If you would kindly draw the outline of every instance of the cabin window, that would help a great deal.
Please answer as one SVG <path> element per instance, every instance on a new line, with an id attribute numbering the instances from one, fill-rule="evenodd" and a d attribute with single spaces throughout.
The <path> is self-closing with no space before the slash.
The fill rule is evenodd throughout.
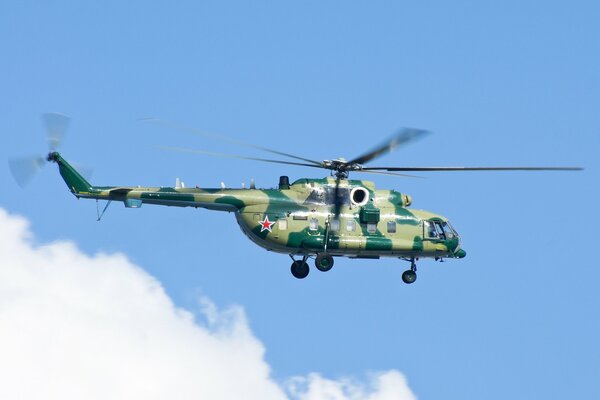
<path id="1" fill-rule="evenodd" d="M 370 233 L 376 233 L 377 229 L 377 224 L 373 223 L 367 223 L 367 232 Z"/>
<path id="2" fill-rule="evenodd" d="M 356 223 L 355 220 L 350 219 L 352 220 L 348 220 L 346 226 L 346 230 L 349 232 L 354 232 Z"/>
<path id="3" fill-rule="evenodd" d="M 396 233 L 397 229 L 396 222 L 394 221 L 388 221 L 387 224 L 387 232 L 390 233 Z"/>
<path id="4" fill-rule="evenodd" d="M 310 221 L 309 225 L 309 229 L 312 231 L 314 231 L 318 230 L 319 223 L 317 218 L 311 218 Z"/>
<path id="5" fill-rule="evenodd" d="M 287 230 L 288 226 L 288 222 L 287 219 L 280 219 L 279 218 L 278 223 L 279 230 Z"/>
<path id="6" fill-rule="evenodd" d="M 330 221 L 330 230 L 334 232 L 338 232 L 340 229 L 340 222 L 338 219 L 334 219 Z"/>

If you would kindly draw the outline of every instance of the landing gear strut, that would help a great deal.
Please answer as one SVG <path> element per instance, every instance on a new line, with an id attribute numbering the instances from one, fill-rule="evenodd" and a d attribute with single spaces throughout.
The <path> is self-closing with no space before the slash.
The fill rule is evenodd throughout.
<path id="1" fill-rule="evenodd" d="M 417 278 L 417 274 L 416 273 L 417 269 L 414 257 L 410 259 L 411 265 L 411 266 L 409 270 L 403 272 L 402 277 L 403 282 L 407 284 L 411 284 L 415 282 Z"/>
<path id="2" fill-rule="evenodd" d="M 307 262 L 308 256 L 306 255 L 303 256 L 302 260 L 295 260 L 291 254 L 290 256 L 294 262 L 291 265 L 291 272 L 294 277 L 298 279 L 303 279 L 307 277 L 309 273 L 310 269 Z"/>

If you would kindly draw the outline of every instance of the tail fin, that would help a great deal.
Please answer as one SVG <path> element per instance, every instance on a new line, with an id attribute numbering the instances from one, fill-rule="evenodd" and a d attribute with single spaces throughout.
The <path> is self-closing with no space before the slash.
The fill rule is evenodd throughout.
<path id="1" fill-rule="evenodd" d="M 58 164 L 60 173 L 71 192 L 77 196 L 79 194 L 89 194 L 93 189 L 90 183 L 84 178 L 65 160 L 62 157 L 58 152 L 52 152 L 48 154 L 47 160 Z"/>

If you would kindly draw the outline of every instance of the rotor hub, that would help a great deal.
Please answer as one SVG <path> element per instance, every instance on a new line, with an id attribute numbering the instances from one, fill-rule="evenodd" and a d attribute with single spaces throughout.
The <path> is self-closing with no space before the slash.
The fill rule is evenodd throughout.
<path id="1" fill-rule="evenodd" d="M 350 171 L 355 171 L 360 170 L 364 167 L 360 164 L 356 163 L 350 163 L 343 158 L 332 160 L 325 160 L 322 162 L 322 166 L 327 169 L 330 169 L 335 176 L 340 179 L 347 179 Z"/>
<path id="2" fill-rule="evenodd" d="M 58 162 L 59 157 L 59 153 L 55 151 L 51 151 L 53 152 L 49 152 L 46 159 L 49 162 Z"/>

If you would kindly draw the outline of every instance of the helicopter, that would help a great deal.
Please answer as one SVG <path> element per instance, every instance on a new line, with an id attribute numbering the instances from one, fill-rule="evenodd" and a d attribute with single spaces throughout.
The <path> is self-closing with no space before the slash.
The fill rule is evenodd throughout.
<path id="1" fill-rule="evenodd" d="M 335 258 L 374 259 L 393 257 L 409 262 L 411 266 L 400 275 L 404 283 L 411 284 L 417 280 L 417 261 L 425 257 L 439 261 L 464 258 L 466 254 L 460 236 L 446 217 L 432 212 L 410 208 L 412 201 L 411 195 L 391 189 L 377 189 L 373 181 L 348 179 L 350 174 L 378 174 L 404 176 L 408 172 L 468 171 L 575 171 L 584 169 L 579 167 L 422 167 L 366 166 L 371 161 L 398 148 L 428 135 L 429 131 L 411 128 L 402 128 L 390 138 L 371 150 L 349 160 L 342 158 L 319 161 L 221 136 L 217 138 L 277 155 L 289 160 L 271 159 L 212 153 L 206 151 L 177 148 L 164 148 L 170 150 L 329 170 L 331 175 L 324 178 L 300 178 L 291 183 L 288 176 L 281 175 L 276 188 L 260 189 L 252 182 L 248 188 L 234 189 L 222 185 L 218 188 L 187 187 L 178 178 L 174 187 L 108 186 L 94 186 L 56 150 L 71 120 L 61 113 L 43 114 L 51 150 L 45 158 L 38 157 L 9 161 L 9 165 L 18 183 L 23 184 L 31 177 L 30 169 L 39 169 L 46 161 L 58 165 L 59 172 L 71 193 L 78 198 L 108 201 L 102 213 L 98 210 L 98 221 L 112 202 L 122 202 L 126 208 L 136 209 L 145 204 L 154 205 L 201 208 L 209 210 L 233 212 L 243 233 L 253 242 L 266 250 L 288 255 L 292 260 L 290 271 L 295 278 L 305 279 L 311 271 L 307 261 L 313 258 L 315 267 L 322 272 L 331 271 Z"/>

